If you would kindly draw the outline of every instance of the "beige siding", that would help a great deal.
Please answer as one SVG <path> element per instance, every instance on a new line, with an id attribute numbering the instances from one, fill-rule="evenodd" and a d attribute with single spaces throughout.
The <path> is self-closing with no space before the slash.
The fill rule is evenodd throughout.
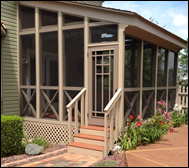
<path id="1" fill-rule="evenodd" d="M 72 1 L 74 2 L 86 4 L 93 5 L 102 6 L 102 3 L 105 1 Z"/>
<path id="2" fill-rule="evenodd" d="M 1 107 L 2 111 L 1 114 L 8 115 L 15 115 L 15 114 L 19 115 L 19 108 L 18 87 L 18 79 L 17 50 L 17 6 L 16 1 L 1 1 L 1 19 L 4 23 L 8 30 L 7 35 L 7 36 L 1 39 L 1 58 L 2 83 L 2 100 Z"/>

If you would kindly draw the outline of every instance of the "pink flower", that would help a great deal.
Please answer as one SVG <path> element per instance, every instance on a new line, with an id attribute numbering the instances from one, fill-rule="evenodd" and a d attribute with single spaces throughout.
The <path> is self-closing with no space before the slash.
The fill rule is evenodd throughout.
<path id="1" fill-rule="evenodd" d="M 163 102 L 161 99 L 161 104 L 162 104 L 164 108 L 166 108 L 166 104 L 164 100 Z"/>
<path id="2" fill-rule="evenodd" d="M 169 131 L 171 134 L 174 130 L 173 127 L 172 125 Z"/>
<path id="3" fill-rule="evenodd" d="M 137 116 L 137 117 L 139 120 L 142 119 L 140 115 Z"/>
<path id="4" fill-rule="evenodd" d="M 159 106 L 158 108 L 158 112 L 161 114 L 162 114 L 162 110 Z"/>
<path id="5" fill-rule="evenodd" d="M 137 127 L 138 125 L 139 127 L 143 124 L 142 123 L 138 121 L 137 123 Z"/>
<path id="6" fill-rule="evenodd" d="M 171 121 L 170 114 L 168 112 L 164 112 L 164 117 L 167 119 L 168 123 Z"/>

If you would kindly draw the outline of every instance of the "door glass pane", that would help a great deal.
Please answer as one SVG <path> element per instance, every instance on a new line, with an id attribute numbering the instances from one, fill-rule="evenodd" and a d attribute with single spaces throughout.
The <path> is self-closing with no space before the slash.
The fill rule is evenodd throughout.
<path id="1" fill-rule="evenodd" d="M 56 32 L 50 32 L 46 33 L 42 33 L 41 36 L 41 40 L 42 52 L 41 50 L 42 56 L 42 85 L 45 86 L 58 86 L 58 33 Z"/>
<path id="2" fill-rule="evenodd" d="M 104 66 L 104 73 L 109 73 L 109 66 Z"/>
<path id="3" fill-rule="evenodd" d="M 109 75 L 104 75 L 104 105 L 103 110 L 105 108 L 109 101 Z"/>
<path id="4" fill-rule="evenodd" d="M 84 85 L 84 30 L 82 29 L 74 29 L 72 30 L 67 30 L 63 31 L 64 38 L 65 52 L 65 58 L 64 62 L 65 70 L 65 85 L 68 86 L 72 86 L 83 87 Z"/>
<path id="5" fill-rule="evenodd" d="M 93 106 L 92 110 L 95 111 L 95 102 L 96 104 L 95 95 L 95 90 L 96 92 L 95 87 L 95 80 L 96 76 L 95 71 L 95 65 L 96 67 L 95 62 L 95 58 L 94 56 L 92 61 L 93 61 L 92 65 L 93 63 L 93 71 L 92 73 L 93 77 L 93 82 L 92 83 L 93 87 L 92 85 L 93 91 L 93 98 L 92 103 L 93 101 Z"/>
<path id="6" fill-rule="evenodd" d="M 35 9 L 33 8 L 22 6 L 20 6 L 20 11 L 21 27 L 22 29 L 29 28 L 34 28 L 35 26 L 35 14 L 34 16 L 35 12 Z"/>
<path id="7" fill-rule="evenodd" d="M 102 73 L 102 66 L 97 66 L 97 73 Z"/>
<path id="8" fill-rule="evenodd" d="M 166 78 L 165 73 L 166 75 L 165 71 L 166 67 L 165 69 L 166 64 L 165 60 L 166 54 L 166 50 L 162 48 L 158 48 L 158 67 L 157 82 L 157 86 L 166 86 L 166 83 L 165 76 Z"/>
<path id="9" fill-rule="evenodd" d="M 102 64 L 102 57 L 97 57 L 97 64 Z"/>
<path id="10" fill-rule="evenodd" d="M 117 41 L 117 37 L 118 35 L 117 33 L 118 25 L 108 25 L 104 26 L 100 26 L 92 27 L 90 28 L 91 40 L 90 42 L 92 43 L 103 42 L 113 41 Z"/>
<path id="11" fill-rule="evenodd" d="M 41 21 L 41 26 L 56 25 L 57 25 L 57 14 L 58 13 L 49 11 L 41 10 L 40 9 Z"/>
<path id="12" fill-rule="evenodd" d="M 109 64 L 109 56 L 104 56 L 104 64 Z"/>
<path id="13" fill-rule="evenodd" d="M 21 48 L 22 46 L 21 52 L 21 65 L 22 81 L 21 80 L 22 85 L 35 85 L 36 83 L 36 79 L 35 62 L 35 35 L 33 34 L 29 35 L 24 35 L 20 37 L 21 39 Z"/>
<path id="14" fill-rule="evenodd" d="M 102 76 L 101 75 L 97 75 L 97 91 L 96 89 L 97 95 L 97 111 L 102 111 Z"/>

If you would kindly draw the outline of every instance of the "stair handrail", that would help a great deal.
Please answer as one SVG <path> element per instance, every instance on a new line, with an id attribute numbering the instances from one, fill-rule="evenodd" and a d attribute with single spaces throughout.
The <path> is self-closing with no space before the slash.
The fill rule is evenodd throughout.
<path id="1" fill-rule="evenodd" d="M 112 98 L 111 99 L 104 109 L 105 114 L 104 119 L 104 156 L 107 156 L 108 152 L 108 114 L 110 117 L 110 134 L 109 149 L 112 149 L 114 141 L 117 140 L 119 134 L 118 121 L 120 110 L 120 104 L 122 93 L 122 88 L 119 88 Z M 113 123 L 115 118 L 115 133 L 113 136 Z"/>
<path id="2" fill-rule="evenodd" d="M 68 114 L 68 119 L 69 135 L 69 143 L 73 142 L 72 141 L 72 110 L 74 106 L 75 108 L 74 107 L 75 118 L 75 134 L 79 133 L 78 132 L 78 102 L 81 98 L 81 126 L 84 126 L 84 116 L 85 112 L 84 107 L 86 88 L 84 88 L 73 98 L 75 99 L 72 99 L 70 103 L 66 106 Z"/>

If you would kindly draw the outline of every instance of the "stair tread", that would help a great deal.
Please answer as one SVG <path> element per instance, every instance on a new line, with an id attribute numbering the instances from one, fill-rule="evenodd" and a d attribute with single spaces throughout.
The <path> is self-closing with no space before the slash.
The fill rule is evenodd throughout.
<path id="1" fill-rule="evenodd" d="M 104 147 L 102 146 L 100 146 L 88 144 L 77 142 L 73 142 L 67 145 L 69 146 L 76 147 L 88 149 L 100 151 L 104 151 Z"/>
<path id="2" fill-rule="evenodd" d="M 104 137 L 102 136 L 91 135 L 85 134 L 78 134 L 73 137 L 76 137 L 88 139 L 96 140 L 100 141 L 104 141 Z"/>
<path id="3" fill-rule="evenodd" d="M 90 129 L 95 130 L 104 131 L 104 127 L 97 126 L 87 125 L 89 126 L 85 126 L 79 127 L 85 129 Z M 110 131 L 110 128 L 108 128 L 108 131 Z"/>

